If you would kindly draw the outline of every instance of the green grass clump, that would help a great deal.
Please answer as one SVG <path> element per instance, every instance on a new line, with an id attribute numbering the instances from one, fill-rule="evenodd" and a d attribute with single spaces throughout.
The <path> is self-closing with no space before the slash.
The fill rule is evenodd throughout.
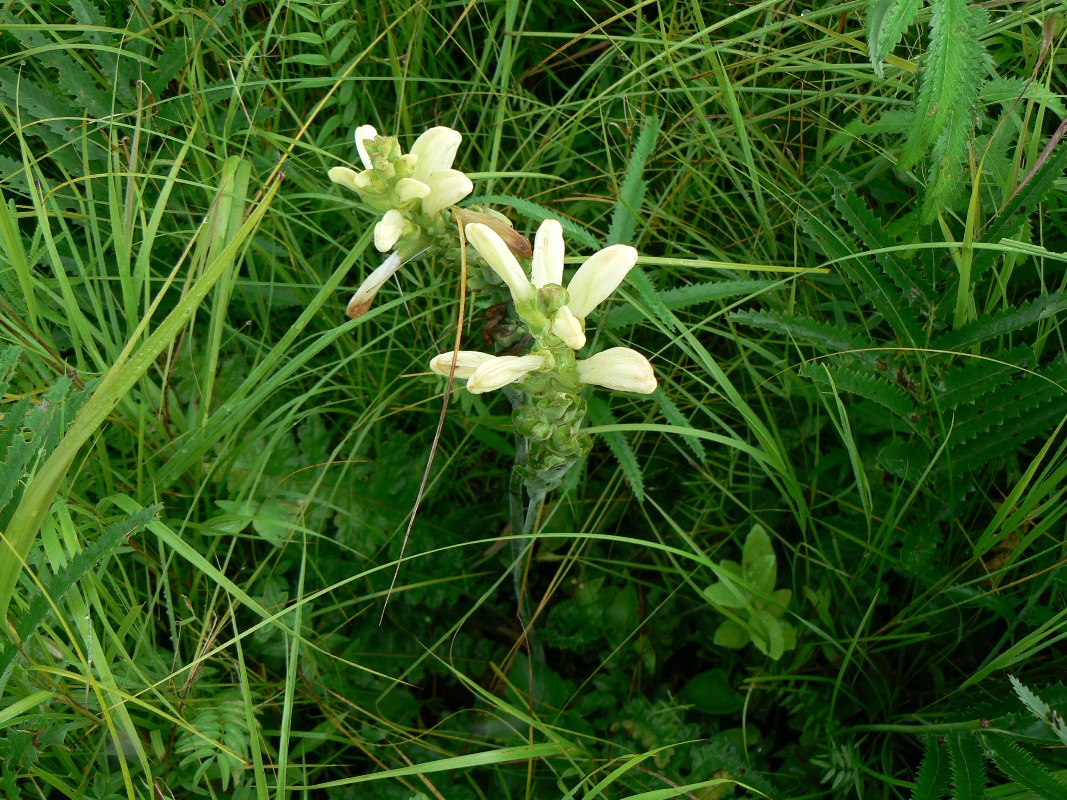
<path id="1" fill-rule="evenodd" d="M 15 0 L 0 7 L 0 613 L 0 790 L 6 798 L 818 798 L 1056 797 L 1067 795 L 1063 637 L 1067 636 L 1067 363 L 1063 12 L 1047 3 L 875 0 L 865 3 L 605 3 L 191 2 L 38 4 Z M 410 143 L 433 124 L 463 132 L 457 165 L 475 181 L 471 201 L 507 214 L 526 235 L 548 216 L 563 220 L 573 264 L 608 243 L 633 243 L 642 259 L 623 287 L 586 322 L 594 349 L 629 345 L 650 356 L 660 384 L 651 399 L 601 391 L 589 399 L 594 448 L 546 501 L 527 562 L 506 541 L 514 439 L 507 399 L 455 389 L 438 435 L 445 384 L 426 364 L 454 344 L 461 275 L 431 259 L 409 264 L 363 317 L 345 319 L 345 302 L 379 257 L 371 241 L 374 216 L 326 178 L 330 167 L 359 165 L 351 132 L 363 123 Z M 482 292 L 469 294 L 462 340 L 476 350 L 501 316 Z M 428 480 L 403 558 L 400 549 L 428 462 Z"/>

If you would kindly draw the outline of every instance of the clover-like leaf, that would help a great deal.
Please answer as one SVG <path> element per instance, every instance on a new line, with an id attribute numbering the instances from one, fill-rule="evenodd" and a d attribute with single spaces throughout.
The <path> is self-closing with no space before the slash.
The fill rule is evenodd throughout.
<path id="1" fill-rule="evenodd" d="M 727 619 L 719 626 L 714 635 L 713 640 L 715 644 L 731 649 L 740 649 L 750 642 L 750 635 L 748 630 L 743 626 L 737 622 L 731 619 Z"/>

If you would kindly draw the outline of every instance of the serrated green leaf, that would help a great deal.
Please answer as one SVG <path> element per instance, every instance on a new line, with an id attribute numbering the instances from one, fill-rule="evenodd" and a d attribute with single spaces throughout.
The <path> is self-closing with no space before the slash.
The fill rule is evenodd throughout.
<path id="1" fill-rule="evenodd" d="M 868 8 L 867 27 L 868 55 L 877 76 L 883 78 L 883 63 L 900 41 L 904 33 L 914 20 L 921 5 L 921 0 L 872 0 Z"/>
<path id="2" fill-rule="evenodd" d="M 141 530 L 156 517 L 162 508 L 162 504 L 155 504 L 131 514 L 113 523 L 98 537 L 73 556 L 65 566 L 44 582 L 43 591 L 36 593 L 27 609 L 19 618 L 15 626 L 17 633 L 17 642 L 24 642 L 40 625 L 51 611 L 53 604 L 66 594 L 74 584 L 81 580 L 98 564 L 122 544 L 128 537 Z M 8 673 L 8 669 L 18 651 L 14 644 L 0 647 L 0 694 Z"/>
<path id="3" fill-rule="evenodd" d="M 1043 800 L 1062 800 L 1067 797 L 1067 783 L 1062 782 L 1037 762 L 1035 758 L 1012 741 L 1008 740 L 997 734 L 990 733 L 982 735 L 982 741 L 988 754 L 998 768 L 1013 781 L 1031 792 Z"/>
<path id="4" fill-rule="evenodd" d="M 925 741 L 924 755 L 917 774 L 912 794 L 910 800 L 939 800 L 948 786 L 949 774 L 947 762 L 934 736 L 926 736 Z"/>
<path id="5" fill-rule="evenodd" d="M 853 394 L 876 403 L 892 411 L 902 418 L 907 418 L 915 409 L 915 403 L 911 395 L 898 385 L 889 381 L 873 370 L 864 371 L 841 366 L 810 362 L 802 365 L 799 371 L 800 376 L 824 386 L 833 385 L 837 390 Z"/>
<path id="6" fill-rule="evenodd" d="M 1032 346 L 1024 345 L 1004 353 L 995 355 L 987 359 L 969 359 L 960 365 L 949 368 L 934 384 L 940 407 L 944 409 L 955 407 L 965 402 L 976 401 L 981 395 L 989 393 L 1018 375 L 1025 369 L 1032 369 L 1036 362 Z"/>
<path id="7" fill-rule="evenodd" d="M 952 351 L 963 350 L 988 339 L 1001 336 L 1021 329 L 1044 320 L 1051 319 L 1060 312 L 1067 308 L 1067 292 L 1058 291 L 1038 296 L 1031 302 L 976 319 L 956 330 L 945 333 L 931 343 L 931 348 Z"/>
<path id="8" fill-rule="evenodd" d="M 1046 719 L 1049 715 L 1051 711 L 1050 706 L 1046 703 L 1034 692 L 1013 675 L 1009 675 L 1008 677 L 1014 691 L 1020 700 L 1034 715 L 1042 719 Z"/>
<path id="9" fill-rule="evenodd" d="M 948 738 L 949 765 L 952 778 L 952 800 L 982 800 L 985 793 L 985 762 L 976 735 L 969 733 L 949 733 Z"/>
<path id="10" fill-rule="evenodd" d="M 980 41 L 966 0 L 937 0 L 931 3 L 931 17 L 928 46 L 923 56 L 919 78 L 919 87 L 912 127 L 900 154 L 899 167 L 906 170 L 915 166 L 945 132 L 951 129 L 953 137 L 970 130 L 966 123 L 976 104 L 979 85 L 985 74 L 978 69 L 984 64 L 985 51 Z"/>
<path id="11" fill-rule="evenodd" d="M 656 292 L 656 296 L 663 307 L 673 311 L 702 303 L 739 297 L 756 296 L 778 283 L 778 280 L 738 280 L 712 281 L 669 289 L 662 292 Z M 604 324 L 611 329 L 640 322 L 645 318 L 640 309 L 627 305 L 612 308 L 604 317 Z"/>
<path id="12" fill-rule="evenodd" d="M 660 118 L 654 115 L 647 115 L 644 120 L 640 133 L 634 145 L 619 192 L 619 196 L 614 209 L 606 241 L 608 245 L 631 242 L 635 234 L 645 196 L 647 185 L 642 176 L 647 159 L 654 152 L 660 131 Z"/>
<path id="13" fill-rule="evenodd" d="M 657 402 L 664 417 L 669 423 L 681 429 L 694 428 L 692 421 L 679 409 L 670 396 L 661 386 L 653 394 L 653 399 Z M 688 436 L 682 435 L 683 440 L 690 448 L 701 463 L 706 462 L 707 454 L 702 440 L 695 436 Z"/>
<path id="14" fill-rule="evenodd" d="M 600 435 L 610 449 L 621 469 L 636 499 L 641 503 L 644 499 L 644 491 L 643 476 L 640 464 L 628 441 L 622 433 L 613 431 L 602 431 Z M 597 426 L 608 426 L 618 424 L 607 403 L 595 396 L 589 400 L 589 420 Z"/>
<path id="15" fill-rule="evenodd" d="M 918 283 L 910 273 L 909 266 L 889 249 L 899 243 L 884 230 L 882 224 L 869 209 L 866 202 L 840 174 L 827 170 L 823 172 L 834 187 L 834 205 L 841 218 L 849 225 L 852 231 L 869 249 L 883 251 L 876 254 L 876 260 L 893 285 L 886 284 L 879 271 L 864 258 L 848 263 L 849 270 L 842 273 L 858 282 L 866 297 L 890 323 L 900 337 L 907 333 L 914 342 L 920 341 L 920 333 L 914 317 L 907 309 L 907 304 L 925 299 Z"/>
<path id="16" fill-rule="evenodd" d="M 997 77 L 988 81 L 982 86 L 980 96 L 984 103 L 998 103 L 1008 107 L 1016 106 L 1021 101 L 1029 101 L 1042 105 L 1058 117 L 1062 118 L 1067 115 L 1067 109 L 1060 96 L 1051 91 L 1046 85 L 1024 77 Z"/>
<path id="17" fill-rule="evenodd" d="M 769 311 L 740 311 L 729 314 L 729 318 L 740 323 L 787 335 L 809 344 L 815 345 L 825 351 L 843 352 L 868 347 L 869 343 L 857 337 L 850 331 L 825 322 L 804 317 Z"/>

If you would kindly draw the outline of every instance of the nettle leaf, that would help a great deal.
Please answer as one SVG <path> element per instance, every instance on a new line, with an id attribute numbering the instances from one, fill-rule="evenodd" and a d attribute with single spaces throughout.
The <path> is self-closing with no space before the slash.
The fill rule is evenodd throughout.
<path id="1" fill-rule="evenodd" d="M 899 43 L 904 33 L 914 20 L 921 5 L 921 0 L 872 0 L 868 6 L 867 27 L 868 55 L 877 76 L 883 77 L 883 62 Z"/>

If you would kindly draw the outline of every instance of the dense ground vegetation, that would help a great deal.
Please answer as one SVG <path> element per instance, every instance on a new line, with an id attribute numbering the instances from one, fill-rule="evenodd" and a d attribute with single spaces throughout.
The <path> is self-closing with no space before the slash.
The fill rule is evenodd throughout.
<path id="1" fill-rule="evenodd" d="M 1058 2 L 594 2 L 287 0 L 9 2 L 0 7 L 0 491 L 0 646 L 0 791 L 6 798 L 813 798 L 1066 797 L 1067 441 L 1065 110 L 1067 18 Z M 564 221 L 572 263 L 613 240 L 634 244 L 642 259 L 623 287 L 587 322 L 591 350 L 626 344 L 650 356 L 660 387 L 650 398 L 600 391 L 589 398 L 595 447 L 548 499 L 528 564 L 508 544 L 507 489 L 516 448 L 506 398 L 455 391 L 437 436 L 446 383 L 425 365 L 454 340 L 460 276 L 431 260 L 408 265 L 364 317 L 345 319 L 345 301 L 379 257 L 370 245 L 374 215 L 326 177 L 330 167 L 359 163 L 351 132 L 367 122 L 409 144 L 425 128 L 447 124 L 465 136 L 456 164 L 475 181 L 470 200 L 507 214 L 527 235 L 548 216 Z M 466 343 L 479 348 L 503 313 L 476 291 L 468 296 Z M 427 463 L 429 478 L 393 590 L 389 587 Z M 529 600 L 530 638 L 516 616 L 515 565 Z"/>

